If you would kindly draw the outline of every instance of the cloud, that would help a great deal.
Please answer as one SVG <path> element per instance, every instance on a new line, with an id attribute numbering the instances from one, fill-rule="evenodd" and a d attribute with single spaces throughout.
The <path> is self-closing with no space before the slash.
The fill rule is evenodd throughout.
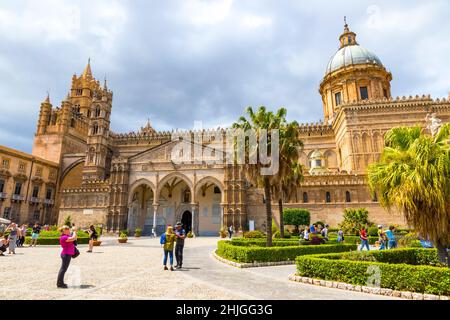
<path id="1" fill-rule="evenodd" d="M 378 55 L 394 77 L 392 85 L 394 95 L 429 94 L 439 97 L 447 96 L 450 70 L 448 55 L 450 48 L 448 16 L 450 12 L 450 2 L 441 0 L 425 3 L 419 0 L 390 2 L 377 0 L 352 1 L 348 0 L 334 1 L 317 0 L 313 2 L 254 0 L 243 1 L 223 0 L 149 0 L 121 1 L 18 0 L 3 2 L 0 8 L 0 40 L 2 44 L 0 55 L 0 113 L 0 144 L 31 152 L 40 103 L 49 89 L 53 104 L 58 106 L 69 90 L 72 73 L 81 74 L 90 56 L 94 76 L 102 81 L 105 74 L 114 96 L 111 127 L 116 133 L 137 130 L 149 119 L 156 130 L 170 130 L 174 128 L 192 128 L 195 121 L 202 121 L 204 127 L 214 128 L 231 124 L 242 114 L 245 107 L 264 105 L 271 109 L 283 106 L 288 109 L 288 118 L 300 122 L 318 121 L 323 118 L 322 103 L 317 90 L 328 61 L 338 48 L 338 38 L 343 29 L 343 15 L 347 16 L 351 29 L 357 33 L 360 44 Z"/>

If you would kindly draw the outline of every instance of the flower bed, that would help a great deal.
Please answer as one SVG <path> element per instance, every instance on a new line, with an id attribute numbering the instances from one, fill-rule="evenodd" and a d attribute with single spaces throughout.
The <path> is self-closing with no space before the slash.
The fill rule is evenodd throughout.
<path id="1" fill-rule="evenodd" d="M 276 246 L 267 248 L 262 245 L 261 246 L 236 244 L 231 241 L 219 241 L 218 244 L 217 255 L 223 258 L 242 263 L 267 262 L 294 261 L 297 256 L 304 255 L 337 252 L 347 252 L 352 250 L 356 250 L 356 245 L 352 244 L 342 244 L 306 245 L 300 245 L 282 246 Z"/>
<path id="2" fill-rule="evenodd" d="M 438 266 L 439 262 L 436 249 L 425 249 L 407 248 L 403 249 L 363 252 L 320 254 L 297 257 L 297 275 L 311 278 L 343 282 L 355 285 L 368 286 L 368 279 L 377 280 L 374 276 L 379 273 L 380 287 L 395 290 L 434 294 L 439 295 L 450 295 L 450 268 Z"/>

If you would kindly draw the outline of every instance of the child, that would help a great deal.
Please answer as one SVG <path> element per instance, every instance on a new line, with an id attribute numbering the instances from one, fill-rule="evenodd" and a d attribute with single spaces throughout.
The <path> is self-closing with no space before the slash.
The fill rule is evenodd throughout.
<path id="1" fill-rule="evenodd" d="M 338 236 L 337 240 L 339 244 L 340 243 L 344 242 L 344 233 L 342 229 L 342 227 L 338 232 Z"/>

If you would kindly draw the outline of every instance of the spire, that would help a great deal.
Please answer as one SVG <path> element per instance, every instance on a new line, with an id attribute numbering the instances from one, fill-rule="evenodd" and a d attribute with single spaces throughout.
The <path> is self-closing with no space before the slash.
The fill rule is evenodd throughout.
<path id="1" fill-rule="evenodd" d="M 344 33 L 350 32 L 347 22 L 347 19 L 345 15 L 344 17 Z"/>
<path id="2" fill-rule="evenodd" d="M 85 78 L 88 77 L 92 77 L 92 73 L 90 63 L 90 57 L 88 60 L 88 63 L 84 71 L 82 76 Z"/>
<path id="3" fill-rule="evenodd" d="M 107 91 L 108 87 L 107 86 L 107 79 L 105 74 L 104 81 L 103 90 L 106 91 Z"/>
<path id="4" fill-rule="evenodd" d="M 51 103 L 50 100 L 49 95 L 49 91 L 47 91 L 47 95 L 43 103 L 45 103 L 50 104 Z"/>
<path id="5" fill-rule="evenodd" d="M 140 133 L 141 132 L 143 134 L 148 135 L 155 134 L 156 132 L 156 131 L 151 125 L 150 120 L 148 117 L 147 125 L 145 127 L 141 127 Z"/>

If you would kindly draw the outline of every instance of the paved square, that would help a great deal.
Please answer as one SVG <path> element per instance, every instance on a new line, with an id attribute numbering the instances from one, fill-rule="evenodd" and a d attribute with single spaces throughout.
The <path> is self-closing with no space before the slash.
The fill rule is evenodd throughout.
<path id="1" fill-rule="evenodd" d="M 15 256 L 0 257 L 0 273 L 2 277 L 0 284 L 0 299 L 176 299 L 222 299 L 226 300 L 241 299 L 278 299 L 283 300 L 296 299 L 390 299 L 386 297 L 314 286 L 291 282 L 287 277 L 295 271 L 295 266 L 287 266 L 246 269 L 241 270 L 224 264 L 214 259 L 211 254 L 216 247 L 218 238 L 204 238 L 186 239 L 184 268 L 180 271 L 171 272 L 163 270 L 162 263 L 163 252 L 158 239 L 140 238 L 130 238 L 127 244 L 118 244 L 116 238 L 102 237 L 102 247 L 95 247 L 93 254 L 86 253 L 87 245 L 79 245 L 81 255 L 72 261 L 65 279 L 70 289 L 56 289 L 56 279 L 61 260 L 59 256 L 60 248 L 55 246 L 45 246 L 18 248 Z"/>

